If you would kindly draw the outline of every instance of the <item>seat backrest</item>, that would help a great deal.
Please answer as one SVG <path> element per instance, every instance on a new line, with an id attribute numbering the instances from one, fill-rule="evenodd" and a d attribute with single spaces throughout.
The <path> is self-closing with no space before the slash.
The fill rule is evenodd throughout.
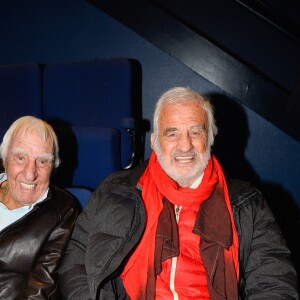
<path id="1" fill-rule="evenodd" d="M 54 184 L 64 187 L 80 187 L 92 190 L 96 188 L 99 183 L 108 175 L 117 170 L 121 170 L 120 153 L 120 135 L 119 131 L 113 128 L 87 127 L 68 127 L 56 127 L 55 129 L 58 139 L 61 162 L 60 166 L 55 171 L 52 179 Z"/>
<path id="2" fill-rule="evenodd" d="M 82 188 L 66 188 L 66 190 L 70 193 L 78 200 L 81 205 L 82 208 L 84 208 L 92 193 L 90 190 Z"/>
<path id="3" fill-rule="evenodd" d="M 12 123 L 18 118 L 25 115 L 32 115 L 38 117 L 42 117 L 42 101 L 41 84 L 42 78 L 40 65 L 32 63 L 26 63 L 28 64 L 8 65 L 0 65 L 0 104 L 1 108 L 0 129 L 0 137 L 2 142 L 3 135 Z"/>
<path id="4" fill-rule="evenodd" d="M 50 63 L 45 66 L 43 80 L 43 100 L 44 114 L 45 118 L 53 124 L 61 126 L 63 124 L 76 127 L 97 127 L 114 128 L 120 131 L 121 143 L 121 160 L 122 166 L 127 166 L 131 158 L 132 146 L 131 137 L 122 125 L 123 118 L 133 118 L 132 85 L 132 65 L 130 59 L 120 58 L 114 58 L 110 59 L 99 59 L 90 61 Z"/>

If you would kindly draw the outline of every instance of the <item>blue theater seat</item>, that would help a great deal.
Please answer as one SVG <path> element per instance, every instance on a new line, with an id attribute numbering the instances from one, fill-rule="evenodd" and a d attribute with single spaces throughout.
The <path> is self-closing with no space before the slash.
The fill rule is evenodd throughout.
<path id="1" fill-rule="evenodd" d="M 55 130 L 57 134 L 60 147 L 60 152 L 61 164 L 55 171 L 53 179 L 53 183 L 63 187 L 80 187 L 92 190 L 109 174 L 117 170 L 121 170 L 120 151 L 120 135 L 119 131 L 113 128 L 85 127 L 56 127 Z"/>
<path id="2" fill-rule="evenodd" d="M 84 208 L 88 200 L 92 193 L 90 190 L 82 188 L 66 188 L 66 190 L 74 196 L 79 202 L 82 208 Z"/>
<path id="3" fill-rule="evenodd" d="M 64 186 L 77 186 L 94 189 L 101 180 L 114 171 L 123 169 L 132 166 L 132 158 L 136 157 L 135 141 L 138 121 L 135 114 L 135 105 L 133 101 L 133 68 L 132 63 L 129 59 L 121 58 L 113 58 L 111 59 L 98 59 L 90 61 L 68 62 L 60 62 L 47 64 L 44 69 L 43 76 L 43 108 L 44 118 L 53 125 L 59 137 L 59 142 L 61 150 L 62 162 L 54 177 L 55 183 Z"/>

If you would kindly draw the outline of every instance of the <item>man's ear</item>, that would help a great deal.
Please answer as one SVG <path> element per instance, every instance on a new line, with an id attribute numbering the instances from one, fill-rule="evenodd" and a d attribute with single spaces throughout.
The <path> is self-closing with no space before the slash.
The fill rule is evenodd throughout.
<path id="1" fill-rule="evenodd" d="M 154 147 L 155 137 L 155 133 L 152 132 L 150 137 L 151 145 L 152 151 Z"/>

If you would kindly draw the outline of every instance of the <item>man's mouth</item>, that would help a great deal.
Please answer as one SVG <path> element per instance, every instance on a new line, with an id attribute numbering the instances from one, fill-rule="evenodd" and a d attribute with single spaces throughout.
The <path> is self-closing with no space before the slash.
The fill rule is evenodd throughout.
<path id="1" fill-rule="evenodd" d="M 192 156 L 175 156 L 174 158 L 176 162 L 183 163 L 183 164 L 192 162 L 194 160 L 195 156 L 191 155 Z"/>
<path id="2" fill-rule="evenodd" d="M 32 189 L 37 185 L 33 184 L 20 183 L 21 186 L 26 189 Z"/>

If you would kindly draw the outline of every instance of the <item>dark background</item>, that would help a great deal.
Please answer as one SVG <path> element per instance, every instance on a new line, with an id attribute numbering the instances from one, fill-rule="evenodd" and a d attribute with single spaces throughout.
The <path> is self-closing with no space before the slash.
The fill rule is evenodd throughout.
<path id="1" fill-rule="evenodd" d="M 0 0 L 0 64 L 15 64 L 29 62 L 43 63 L 113 57 L 127 57 L 138 61 L 141 66 L 142 88 L 143 118 L 151 122 L 155 103 L 160 94 L 173 86 L 188 86 L 212 97 L 215 104 L 217 121 L 220 128 L 214 151 L 224 166 L 233 176 L 252 181 L 262 190 L 276 216 L 292 250 L 296 264 L 299 270 L 299 217 L 300 195 L 299 172 L 300 160 L 299 127 L 300 105 L 300 87 L 299 1 L 243 1 L 223 0 L 179 1 L 169 0 L 143 1 L 31 0 Z M 150 156 L 149 132 L 146 135 L 145 158 Z M 10 112 L 0 111 L 5 114 Z"/>

